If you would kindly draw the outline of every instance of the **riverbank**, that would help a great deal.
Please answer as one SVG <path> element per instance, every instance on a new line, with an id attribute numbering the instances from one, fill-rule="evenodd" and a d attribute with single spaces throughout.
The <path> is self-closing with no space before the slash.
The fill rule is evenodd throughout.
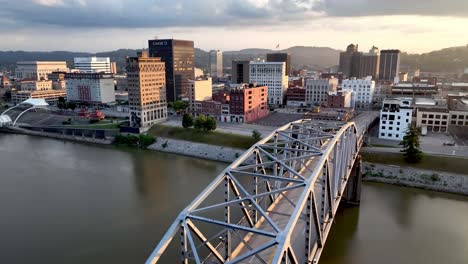
<path id="1" fill-rule="evenodd" d="M 468 195 L 468 175 L 428 170 L 424 170 L 416 168 L 399 166 L 370 163 L 364 162 L 362 171 L 363 175 L 363 180 L 366 181 L 390 184 L 399 186 L 417 188 L 427 190 L 442 192 L 465 195 Z"/>
<path id="2" fill-rule="evenodd" d="M 162 137 L 157 137 L 157 141 L 153 144 L 148 147 L 148 149 L 153 150 L 194 157 L 229 163 L 231 163 L 237 159 L 241 154 L 246 151 L 242 149 L 220 146 L 212 145 L 208 144 L 191 142 L 182 140 L 173 139 Z"/>

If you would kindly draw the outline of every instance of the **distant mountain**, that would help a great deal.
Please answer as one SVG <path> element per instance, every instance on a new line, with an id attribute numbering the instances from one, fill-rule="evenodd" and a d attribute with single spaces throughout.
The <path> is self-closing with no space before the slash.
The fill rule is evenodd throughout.
<path id="1" fill-rule="evenodd" d="M 312 69 L 321 70 L 338 64 L 340 51 L 331 48 L 323 47 L 312 47 L 297 46 L 282 50 L 258 49 L 255 48 L 236 51 L 225 51 L 223 57 L 224 67 L 231 67 L 233 60 L 248 60 L 265 59 L 267 53 L 276 52 L 287 52 L 291 54 L 293 67 L 297 68 L 301 68 L 305 66 Z M 119 69 L 125 68 L 125 56 L 135 56 L 138 50 L 128 49 L 120 49 L 115 51 L 95 53 L 61 51 L 45 52 L 5 51 L 0 51 L 0 70 L 14 70 L 17 61 L 48 60 L 67 61 L 69 67 L 73 67 L 73 58 L 83 56 L 95 56 L 110 57 L 111 61 L 116 61 Z M 468 66 L 468 45 L 466 46 L 449 48 L 422 54 L 402 54 L 402 66 L 413 68 L 419 68 L 423 71 L 442 72 L 457 72 Z M 195 51 L 195 66 L 199 68 L 206 69 L 208 64 L 209 56 L 209 52 L 196 48 Z"/>

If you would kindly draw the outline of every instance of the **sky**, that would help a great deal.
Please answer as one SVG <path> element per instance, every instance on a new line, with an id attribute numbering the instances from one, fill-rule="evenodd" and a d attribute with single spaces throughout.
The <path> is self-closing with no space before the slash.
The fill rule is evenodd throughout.
<path id="1" fill-rule="evenodd" d="M 358 43 L 361 51 L 365 51 L 374 45 L 382 49 L 399 49 L 411 53 L 421 53 L 448 47 L 468 45 L 468 0 L 260 0 L 13 0 L 0 0 L 0 50 L 50 51 L 55 50 L 80 51 L 94 52 L 115 50 L 121 48 L 147 48 L 147 40 L 155 38 L 173 38 L 194 40 L 196 47 L 204 49 L 237 50 L 248 48 L 260 48 L 275 49 L 278 44 L 283 49 L 293 46 L 307 46 L 328 47 L 344 50 L 349 43 Z"/>

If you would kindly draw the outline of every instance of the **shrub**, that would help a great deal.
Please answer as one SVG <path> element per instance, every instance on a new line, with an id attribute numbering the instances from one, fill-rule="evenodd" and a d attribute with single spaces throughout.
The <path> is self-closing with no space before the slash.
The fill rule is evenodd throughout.
<path id="1" fill-rule="evenodd" d="M 156 142 L 156 140 L 153 136 L 144 134 L 140 134 L 139 137 L 139 144 L 140 148 L 146 148 L 152 144 Z"/>
<path id="2" fill-rule="evenodd" d="M 204 123 L 205 125 L 207 118 L 205 117 L 207 116 L 201 115 L 199 116 L 195 119 L 194 126 L 195 129 L 200 130 L 204 129 Z"/>

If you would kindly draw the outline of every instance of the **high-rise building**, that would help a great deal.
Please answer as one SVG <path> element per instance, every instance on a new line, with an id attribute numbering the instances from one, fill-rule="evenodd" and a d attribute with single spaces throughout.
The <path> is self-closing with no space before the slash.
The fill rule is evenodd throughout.
<path id="1" fill-rule="evenodd" d="M 148 57 L 148 52 L 140 52 L 137 57 L 127 57 L 126 61 L 126 65 L 128 88 L 128 93 L 130 113 L 130 125 L 133 127 L 146 128 L 151 126 L 156 123 L 167 120 L 166 82 L 165 75 L 165 64 L 160 58 L 154 57 Z"/>
<path id="2" fill-rule="evenodd" d="M 250 80 L 250 61 L 232 61 L 232 75 L 231 82 L 235 84 L 239 84 L 248 83 Z"/>
<path id="3" fill-rule="evenodd" d="M 79 72 L 86 73 L 112 73 L 110 58 L 106 57 L 76 57 L 78 58 L 74 58 L 74 65 L 75 69 L 79 70 Z"/>
<path id="4" fill-rule="evenodd" d="M 96 104 L 105 104 L 115 102 L 114 79 L 112 74 L 102 73 L 66 73 L 65 77 L 67 96 L 68 101 Z"/>
<path id="5" fill-rule="evenodd" d="M 379 76 L 380 58 L 379 49 L 374 46 L 370 49 L 369 53 L 365 53 L 361 55 L 359 73 L 357 77 L 360 78 L 364 78 L 371 75 L 374 80 L 377 80 Z"/>
<path id="6" fill-rule="evenodd" d="M 194 41 L 167 39 L 157 39 L 155 40 L 149 40 L 149 55 L 152 57 L 158 57 L 165 63 L 166 81 L 166 88 L 167 100 L 171 102 L 177 100 L 188 99 L 188 94 L 190 85 L 189 81 L 194 79 Z"/>
<path id="7" fill-rule="evenodd" d="M 352 92 L 351 106 L 360 109 L 368 108 L 372 107 L 372 105 L 375 89 L 375 81 L 373 81 L 371 76 L 363 79 L 352 78 L 348 79 L 342 81 L 342 91 L 348 91 Z"/>
<path id="8" fill-rule="evenodd" d="M 68 72 L 69 69 L 67 67 L 66 62 L 62 61 L 19 61 L 17 63 L 16 74 L 16 78 L 19 80 L 28 79 L 35 80 L 48 79 L 48 74 L 56 71 L 63 71 Z"/>
<path id="9" fill-rule="evenodd" d="M 380 56 L 380 60 L 379 79 L 382 80 L 389 81 L 393 81 L 395 77 L 397 77 L 399 73 L 400 69 L 400 60 L 401 54 L 399 50 L 382 50 Z"/>
<path id="10" fill-rule="evenodd" d="M 334 78 L 328 79 L 310 79 L 306 80 L 305 91 L 306 89 L 306 105 L 327 105 L 328 96 L 329 92 L 336 92 L 338 84 L 338 79 Z"/>
<path id="11" fill-rule="evenodd" d="M 347 46 L 347 50 L 345 52 L 341 52 L 340 54 L 339 69 L 343 74 L 344 78 L 357 77 L 359 74 L 360 65 L 361 53 L 358 52 L 358 45 L 351 44 Z"/>
<path id="12" fill-rule="evenodd" d="M 211 50 L 209 53 L 209 62 L 208 69 L 211 77 L 222 77 L 223 75 L 223 55 L 221 51 L 219 50 Z"/>
<path id="13" fill-rule="evenodd" d="M 268 104 L 273 105 L 279 106 L 284 104 L 285 99 L 286 91 L 288 87 L 288 76 L 285 74 L 286 70 L 286 62 L 250 62 L 250 83 L 255 83 L 261 86 L 268 86 Z"/>
<path id="14" fill-rule="evenodd" d="M 290 54 L 286 53 L 268 53 L 267 56 L 267 62 L 285 62 L 286 64 L 286 75 L 288 75 L 288 76 L 292 73 L 291 56 Z"/>

